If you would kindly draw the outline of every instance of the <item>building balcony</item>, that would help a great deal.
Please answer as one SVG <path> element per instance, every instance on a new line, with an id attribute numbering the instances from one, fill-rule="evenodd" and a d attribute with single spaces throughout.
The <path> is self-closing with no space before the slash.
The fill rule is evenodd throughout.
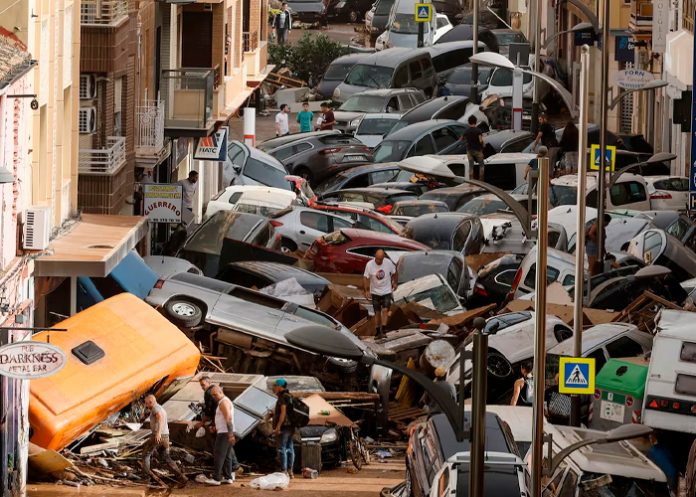
<path id="1" fill-rule="evenodd" d="M 164 130 L 165 114 L 164 105 L 161 100 L 148 100 L 142 105 L 136 108 L 137 127 L 135 137 L 135 152 L 138 162 L 157 162 L 166 157 L 166 150 L 164 136 Z"/>
<path id="2" fill-rule="evenodd" d="M 90 27 L 116 27 L 123 23 L 128 17 L 128 0 L 82 0 L 80 4 L 81 14 L 80 20 L 81 26 Z"/>
<path id="3" fill-rule="evenodd" d="M 639 1 L 634 0 L 631 5 L 629 28 L 634 31 L 643 31 L 652 29 L 653 11 L 653 7 L 651 2 Z"/>
<path id="4" fill-rule="evenodd" d="M 179 69 L 163 70 L 161 76 L 161 93 L 165 104 L 164 123 L 164 131 L 166 136 L 207 136 L 212 130 L 215 122 L 213 112 L 213 101 L 214 91 L 219 83 L 220 75 L 216 68 L 181 68 Z"/>
<path id="5" fill-rule="evenodd" d="M 259 40 L 258 31 L 251 32 L 242 32 L 243 49 L 245 53 L 254 51 L 258 48 Z"/>
<path id="6" fill-rule="evenodd" d="M 81 175 L 112 175 L 122 168 L 126 163 L 126 138 L 117 136 L 115 137 L 107 137 L 105 147 L 98 149 L 79 149 L 78 173 Z"/>

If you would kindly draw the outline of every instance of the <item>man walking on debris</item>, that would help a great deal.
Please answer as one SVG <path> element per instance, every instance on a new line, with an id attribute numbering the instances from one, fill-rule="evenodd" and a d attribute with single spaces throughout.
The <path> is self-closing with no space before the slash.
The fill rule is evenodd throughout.
<path id="1" fill-rule="evenodd" d="M 151 460 L 153 455 L 161 449 L 164 454 L 164 458 L 169 467 L 175 472 L 178 477 L 181 486 L 185 485 L 187 478 L 171 457 L 170 450 L 169 433 L 167 417 L 167 413 L 162 406 L 158 404 L 154 395 L 150 394 L 145 397 L 145 406 L 150 412 L 150 421 L 151 435 L 144 448 L 143 453 L 143 462 L 144 468 L 148 477 L 152 477 L 159 482 L 162 481 L 151 471 Z"/>
<path id="2" fill-rule="evenodd" d="M 293 473 L 294 459 L 295 458 L 293 440 L 295 429 L 290 420 L 289 411 L 292 407 L 292 397 L 287 388 L 287 381 L 282 378 L 278 378 L 273 385 L 273 391 L 278 398 L 275 407 L 273 420 L 274 434 L 277 438 L 278 452 L 282 472 L 286 472 L 290 479 L 294 477 Z"/>
<path id="3" fill-rule="evenodd" d="M 209 485 L 233 484 L 235 477 L 234 471 L 239 466 L 234 449 L 234 445 L 236 441 L 233 422 L 234 414 L 232 401 L 226 396 L 220 386 L 215 385 L 211 389 L 211 394 L 213 398 L 217 403 L 214 418 L 214 425 L 216 436 L 213 453 L 214 459 L 214 473 L 213 478 L 204 482 Z"/>
<path id="4" fill-rule="evenodd" d="M 364 273 L 364 292 L 366 297 L 372 300 L 377 329 L 376 336 L 379 337 L 383 334 L 389 316 L 389 312 L 393 299 L 393 292 L 397 287 L 397 273 L 396 268 L 392 261 L 385 258 L 385 251 L 381 249 L 375 253 L 375 258 L 367 263 Z"/>
<path id="5" fill-rule="evenodd" d="M 211 382 L 210 378 L 206 373 L 199 378 L 199 384 L 204 392 L 202 418 L 194 427 L 197 429 L 211 423 L 214 419 L 218 404 L 212 394 L 214 386 Z"/>

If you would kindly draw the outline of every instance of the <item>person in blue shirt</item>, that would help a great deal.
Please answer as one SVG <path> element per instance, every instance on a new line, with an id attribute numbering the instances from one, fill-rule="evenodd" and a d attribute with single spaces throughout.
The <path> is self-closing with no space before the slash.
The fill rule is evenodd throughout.
<path id="1" fill-rule="evenodd" d="M 314 115 L 309 109 L 309 103 L 304 101 L 303 106 L 303 110 L 297 114 L 297 121 L 299 124 L 299 129 L 300 133 L 308 132 L 312 131 L 312 126 Z"/>
<path id="2" fill-rule="evenodd" d="M 658 438 L 658 432 L 654 432 L 648 437 L 650 438 L 651 446 L 647 453 L 647 457 L 657 465 L 664 473 L 667 479 L 668 484 L 675 492 L 678 488 L 678 470 L 676 466 L 671 452 Z"/>

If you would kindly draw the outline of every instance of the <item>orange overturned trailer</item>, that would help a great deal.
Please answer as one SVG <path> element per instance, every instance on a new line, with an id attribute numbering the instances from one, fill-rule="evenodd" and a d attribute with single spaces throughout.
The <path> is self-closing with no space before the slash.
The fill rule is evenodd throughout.
<path id="1" fill-rule="evenodd" d="M 29 411 L 33 443 L 48 449 L 60 450 L 90 430 L 103 420 L 151 391 L 158 396 L 167 396 L 185 384 L 195 374 L 200 358 L 200 352 L 182 332 L 148 304 L 133 295 L 124 293 L 101 302 L 56 325 L 69 331 L 50 333 L 50 342 L 63 350 L 67 357 L 65 368 L 52 376 L 31 381 Z M 34 341 L 46 341 L 48 332 L 44 332 L 34 335 Z"/>

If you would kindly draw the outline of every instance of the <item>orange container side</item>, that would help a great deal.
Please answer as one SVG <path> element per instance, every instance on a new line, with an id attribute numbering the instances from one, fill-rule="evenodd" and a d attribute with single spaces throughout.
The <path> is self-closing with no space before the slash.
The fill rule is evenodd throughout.
<path id="1" fill-rule="evenodd" d="M 29 411 L 33 435 L 30 441 L 44 448 L 58 450 L 75 440 L 112 414 L 122 409 L 157 384 L 157 394 L 162 393 L 173 382 L 191 377 L 195 374 L 200 358 L 200 351 L 182 332 L 148 304 L 131 294 L 123 293 L 97 304 L 56 325 L 70 331 L 50 333 L 50 342 L 63 350 L 68 358 L 64 368 L 53 376 L 31 381 Z M 106 353 L 104 357 L 89 365 L 85 365 L 70 351 L 90 339 Z M 48 331 L 34 335 L 34 341 L 46 342 Z"/>

